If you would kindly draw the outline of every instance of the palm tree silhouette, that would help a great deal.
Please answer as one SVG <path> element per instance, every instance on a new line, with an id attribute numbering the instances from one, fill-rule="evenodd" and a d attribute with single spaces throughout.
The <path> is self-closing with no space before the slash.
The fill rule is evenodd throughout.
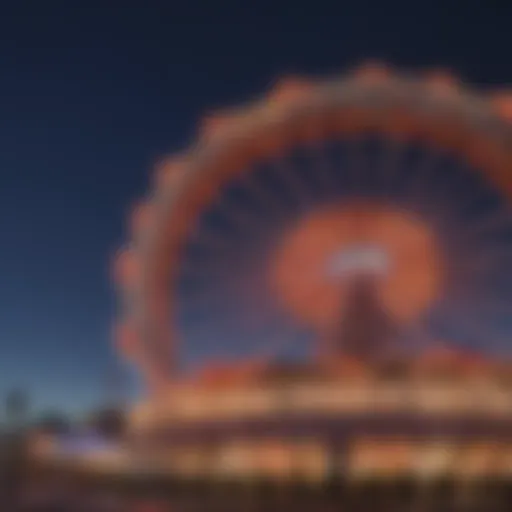
<path id="1" fill-rule="evenodd" d="M 28 395 L 23 389 L 14 389 L 7 393 L 5 400 L 5 410 L 8 422 L 11 426 L 20 427 L 24 426 L 25 423 L 29 405 Z"/>
<path id="2" fill-rule="evenodd" d="M 5 409 L 8 425 L 3 444 L 3 462 L 2 473 L 0 491 L 2 503 L 9 510 L 16 510 L 18 505 L 22 490 L 22 485 L 26 467 L 26 438 L 25 431 L 29 404 L 28 395 L 24 390 L 18 389 L 9 391 L 5 398 Z"/>

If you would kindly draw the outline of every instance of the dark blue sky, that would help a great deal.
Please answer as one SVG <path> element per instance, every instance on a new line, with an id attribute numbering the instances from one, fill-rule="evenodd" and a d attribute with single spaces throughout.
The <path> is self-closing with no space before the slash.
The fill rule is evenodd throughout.
<path id="1" fill-rule="evenodd" d="M 146 190 L 149 169 L 160 155 L 179 148 L 191 138 L 196 120 L 206 108 L 240 102 L 262 91 L 274 77 L 287 72 L 325 73 L 341 70 L 365 58 L 382 58 L 400 66 L 448 65 L 475 82 L 512 82 L 512 67 L 509 54 L 512 5 L 506 1 L 358 2 L 255 2 L 231 1 L 173 2 L 169 1 L 99 2 L 17 2 L 15 7 L 0 8 L 0 226 L 2 234 L 0 252 L 0 395 L 12 386 L 26 386 L 32 393 L 36 408 L 57 407 L 80 411 L 99 401 L 103 376 L 114 360 L 108 336 L 113 301 L 108 274 L 109 256 L 123 238 L 123 222 L 130 204 Z"/>

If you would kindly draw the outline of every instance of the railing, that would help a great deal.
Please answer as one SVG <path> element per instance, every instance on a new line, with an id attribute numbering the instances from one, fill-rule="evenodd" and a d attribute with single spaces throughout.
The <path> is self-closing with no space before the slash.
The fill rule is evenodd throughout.
<path id="1" fill-rule="evenodd" d="M 170 422 L 220 421 L 242 419 L 261 419 L 269 416 L 299 413 L 312 415 L 325 413 L 358 414 L 367 411 L 389 413 L 439 414 L 453 416 L 465 414 L 479 414 L 489 417 L 512 417 L 512 393 L 489 384 L 472 384 L 467 383 L 457 386 L 430 385 L 424 384 L 401 386 L 394 385 L 372 386 L 299 386 L 286 388 L 240 390 L 240 391 L 197 392 L 191 391 L 187 394 L 182 393 L 165 401 L 145 404 L 145 408 L 135 411 L 132 418 L 132 425 L 136 428 L 142 428 Z"/>

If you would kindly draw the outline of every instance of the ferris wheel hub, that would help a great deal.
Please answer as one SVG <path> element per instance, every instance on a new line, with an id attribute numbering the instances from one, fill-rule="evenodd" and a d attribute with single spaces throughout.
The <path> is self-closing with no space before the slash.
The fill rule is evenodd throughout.
<path id="1" fill-rule="evenodd" d="M 389 272 L 391 263 L 389 259 L 389 255 L 386 250 L 377 245 L 367 244 L 355 244 L 352 246 L 340 249 L 328 262 L 326 276 L 329 279 L 341 279 L 349 277 L 355 274 L 369 274 L 377 276 L 383 276 Z"/>
<path id="2" fill-rule="evenodd" d="M 443 254 L 431 229 L 419 218 L 410 213 L 377 203 L 357 203 L 352 205 L 336 206 L 314 212 L 300 219 L 292 229 L 285 233 L 276 252 L 275 262 L 270 269 L 270 278 L 283 306 L 300 321 L 312 326 L 322 335 L 332 330 L 339 320 L 339 316 L 349 297 L 350 283 L 360 275 L 373 276 L 378 300 L 388 315 L 403 324 L 413 321 L 425 312 L 439 294 L 443 277 Z"/>

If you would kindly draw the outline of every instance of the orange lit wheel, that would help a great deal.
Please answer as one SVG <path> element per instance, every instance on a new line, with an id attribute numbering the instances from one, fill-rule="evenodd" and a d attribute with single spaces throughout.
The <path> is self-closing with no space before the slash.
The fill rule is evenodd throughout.
<path id="1" fill-rule="evenodd" d="M 125 316 L 137 339 L 138 351 L 130 343 L 130 354 L 144 354 L 144 364 L 156 380 L 165 379 L 178 367 L 185 368 L 206 356 L 215 359 L 246 359 L 262 353 L 307 359 L 315 349 L 315 342 L 330 332 L 341 318 L 348 276 L 363 271 L 378 272 L 377 295 L 382 306 L 400 327 L 400 337 L 409 345 L 441 339 L 471 347 L 506 348 L 512 300 L 512 282 L 507 268 L 512 257 L 512 216 L 508 205 L 512 190 L 512 129 L 506 97 L 475 95 L 439 72 L 421 79 L 405 78 L 373 65 L 343 79 L 310 83 L 298 79 L 283 82 L 264 100 L 247 108 L 207 118 L 197 144 L 186 154 L 159 166 L 154 197 L 141 207 L 132 222 L 134 238 L 130 253 L 119 261 L 118 284 L 123 293 Z"/>
<path id="2" fill-rule="evenodd" d="M 271 270 L 276 292 L 284 306 L 300 321 L 306 321 L 321 332 L 328 332 L 337 324 L 349 291 L 349 276 L 359 269 L 376 270 L 377 295 L 386 313 L 402 323 L 414 322 L 439 297 L 444 282 L 443 271 L 443 255 L 434 233 L 418 219 L 409 213 L 369 203 L 331 207 L 305 216 L 283 238 L 281 246 L 277 251 L 275 264 Z"/>

